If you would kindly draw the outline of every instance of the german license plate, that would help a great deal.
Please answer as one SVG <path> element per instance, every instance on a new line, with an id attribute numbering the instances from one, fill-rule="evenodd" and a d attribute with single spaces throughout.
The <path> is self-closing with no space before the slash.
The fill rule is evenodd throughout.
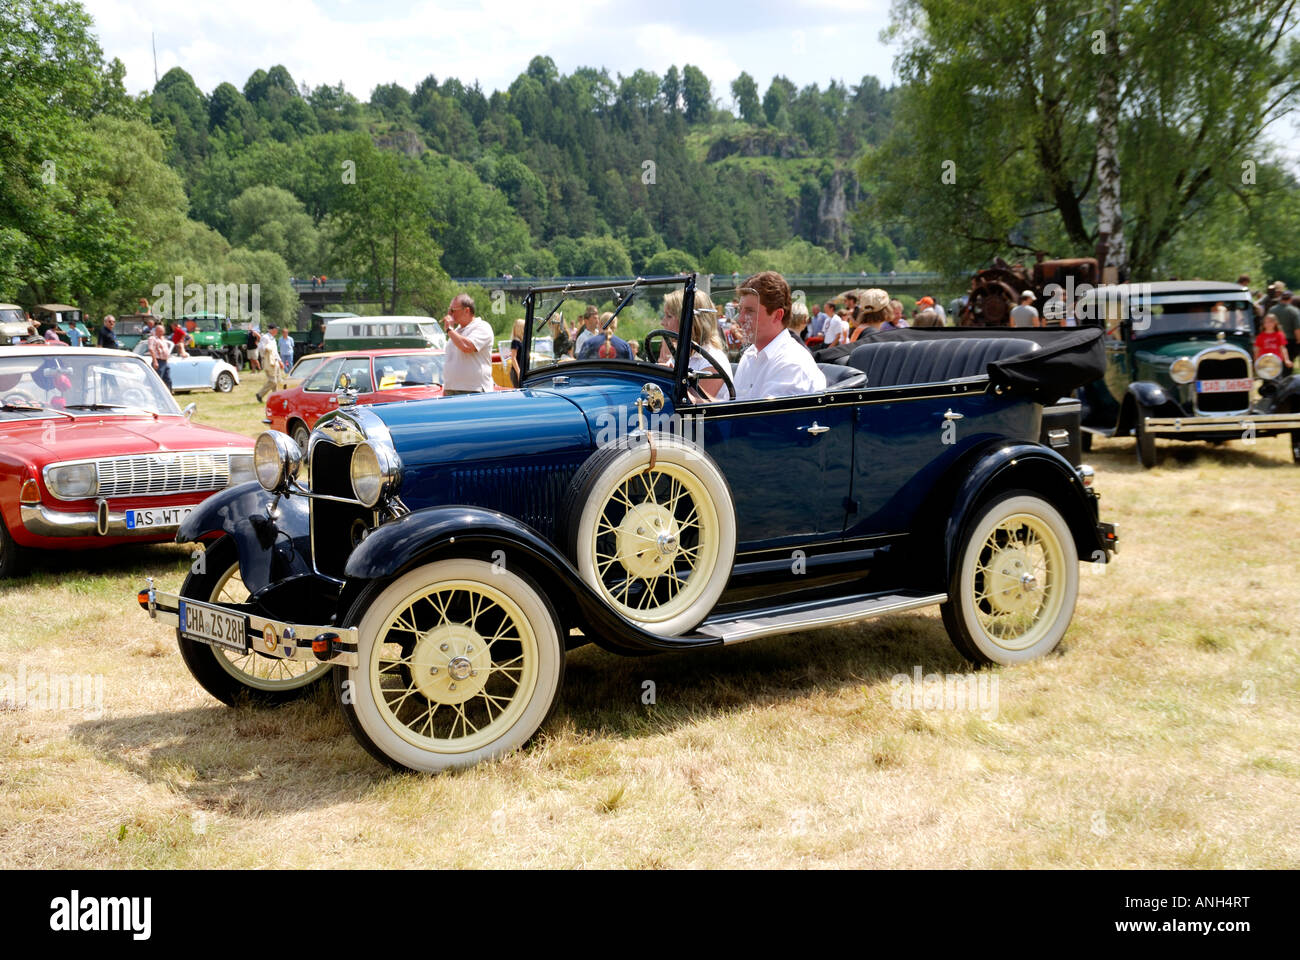
<path id="1" fill-rule="evenodd" d="M 1203 380 L 1196 381 L 1196 389 L 1198 393 L 1250 392 L 1254 383 L 1249 378 L 1237 379 Z"/>
<path id="2" fill-rule="evenodd" d="M 240 652 L 247 652 L 247 616 L 240 614 L 232 613 L 224 609 L 195 601 L 181 600 L 178 607 L 178 616 L 181 632 L 187 637 Z"/>
<path id="3" fill-rule="evenodd" d="M 193 506 L 177 506 L 134 509 L 126 511 L 126 527 L 131 530 L 153 528 L 162 528 L 177 527 L 193 510 Z"/>

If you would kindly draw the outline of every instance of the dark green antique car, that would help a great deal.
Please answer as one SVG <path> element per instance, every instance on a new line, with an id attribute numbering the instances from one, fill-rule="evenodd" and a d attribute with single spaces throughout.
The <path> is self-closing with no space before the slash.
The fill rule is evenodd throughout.
<path id="1" fill-rule="evenodd" d="M 1077 299 L 1076 311 L 1081 322 L 1105 323 L 1106 377 L 1081 389 L 1084 450 L 1090 447 L 1092 436 L 1135 436 L 1138 460 L 1144 468 L 1158 463 L 1157 438 L 1212 442 L 1289 434 L 1294 462 L 1300 465 L 1300 379 L 1270 354 L 1254 360 L 1255 316 L 1249 292 L 1237 284 L 1201 281 L 1172 281 L 1097 287 Z"/>

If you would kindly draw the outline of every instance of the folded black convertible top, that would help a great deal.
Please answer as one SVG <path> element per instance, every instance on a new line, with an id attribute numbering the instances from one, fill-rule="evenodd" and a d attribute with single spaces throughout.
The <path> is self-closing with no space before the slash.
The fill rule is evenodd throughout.
<path id="1" fill-rule="evenodd" d="M 1028 396 L 1041 403 L 1051 403 L 1104 376 L 1106 365 L 1101 329 L 1097 327 L 1069 328 L 998 328 L 958 327 L 954 328 L 909 328 L 866 333 L 854 343 L 820 350 L 814 354 L 819 363 L 841 362 L 857 347 L 865 343 L 885 341 L 918 341 L 958 338 L 1016 338 L 1037 342 L 1041 349 L 988 363 L 987 371 L 991 381 L 1004 389 Z"/>

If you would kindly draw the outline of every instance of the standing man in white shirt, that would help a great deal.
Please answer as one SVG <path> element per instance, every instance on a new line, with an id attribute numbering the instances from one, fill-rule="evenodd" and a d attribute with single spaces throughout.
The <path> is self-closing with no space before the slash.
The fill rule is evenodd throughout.
<path id="1" fill-rule="evenodd" d="M 490 324 L 474 314 L 474 302 L 468 294 L 460 293 L 452 299 L 447 315 L 443 319 L 449 341 L 443 373 L 443 396 L 492 391 L 491 353 L 493 334 Z"/>
<path id="2" fill-rule="evenodd" d="M 801 395 L 826 390 L 826 380 L 807 349 L 796 341 L 789 332 L 791 297 L 789 286 L 781 275 L 773 271 L 764 271 L 747 279 L 739 288 L 740 306 L 738 322 L 745 338 L 750 343 L 741 356 L 734 378 L 738 400 Z"/>
<path id="3" fill-rule="evenodd" d="M 835 312 L 829 315 L 822 329 L 824 347 L 835 346 L 849 342 L 849 324 Z"/>

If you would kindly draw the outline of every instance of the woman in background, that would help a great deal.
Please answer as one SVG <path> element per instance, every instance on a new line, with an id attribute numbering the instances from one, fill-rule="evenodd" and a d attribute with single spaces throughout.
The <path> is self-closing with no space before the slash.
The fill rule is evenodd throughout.
<path id="1" fill-rule="evenodd" d="M 694 303 L 694 319 L 692 325 L 692 339 L 720 370 L 730 376 L 733 371 L 720 337 L 716 321 L 717 311 L 709 293 L 696 289 Z M 680 319 L 684 292 L 679 289 L 671 292 L 665 298 L 663 310 L 662 324 L 665 329 L 675 332 L 680 330 Z M 731 396 L 723 381 L 717 378 L 700 379 L 695 387 L 711 400 L 730 400 Z M 689 370 L 702 373 L 712 373 L 712 366 L 700 353 L 692 350 L 689 362 Z M 670 362 L 666 346 L 660 357 L 660 362 Z"/>

